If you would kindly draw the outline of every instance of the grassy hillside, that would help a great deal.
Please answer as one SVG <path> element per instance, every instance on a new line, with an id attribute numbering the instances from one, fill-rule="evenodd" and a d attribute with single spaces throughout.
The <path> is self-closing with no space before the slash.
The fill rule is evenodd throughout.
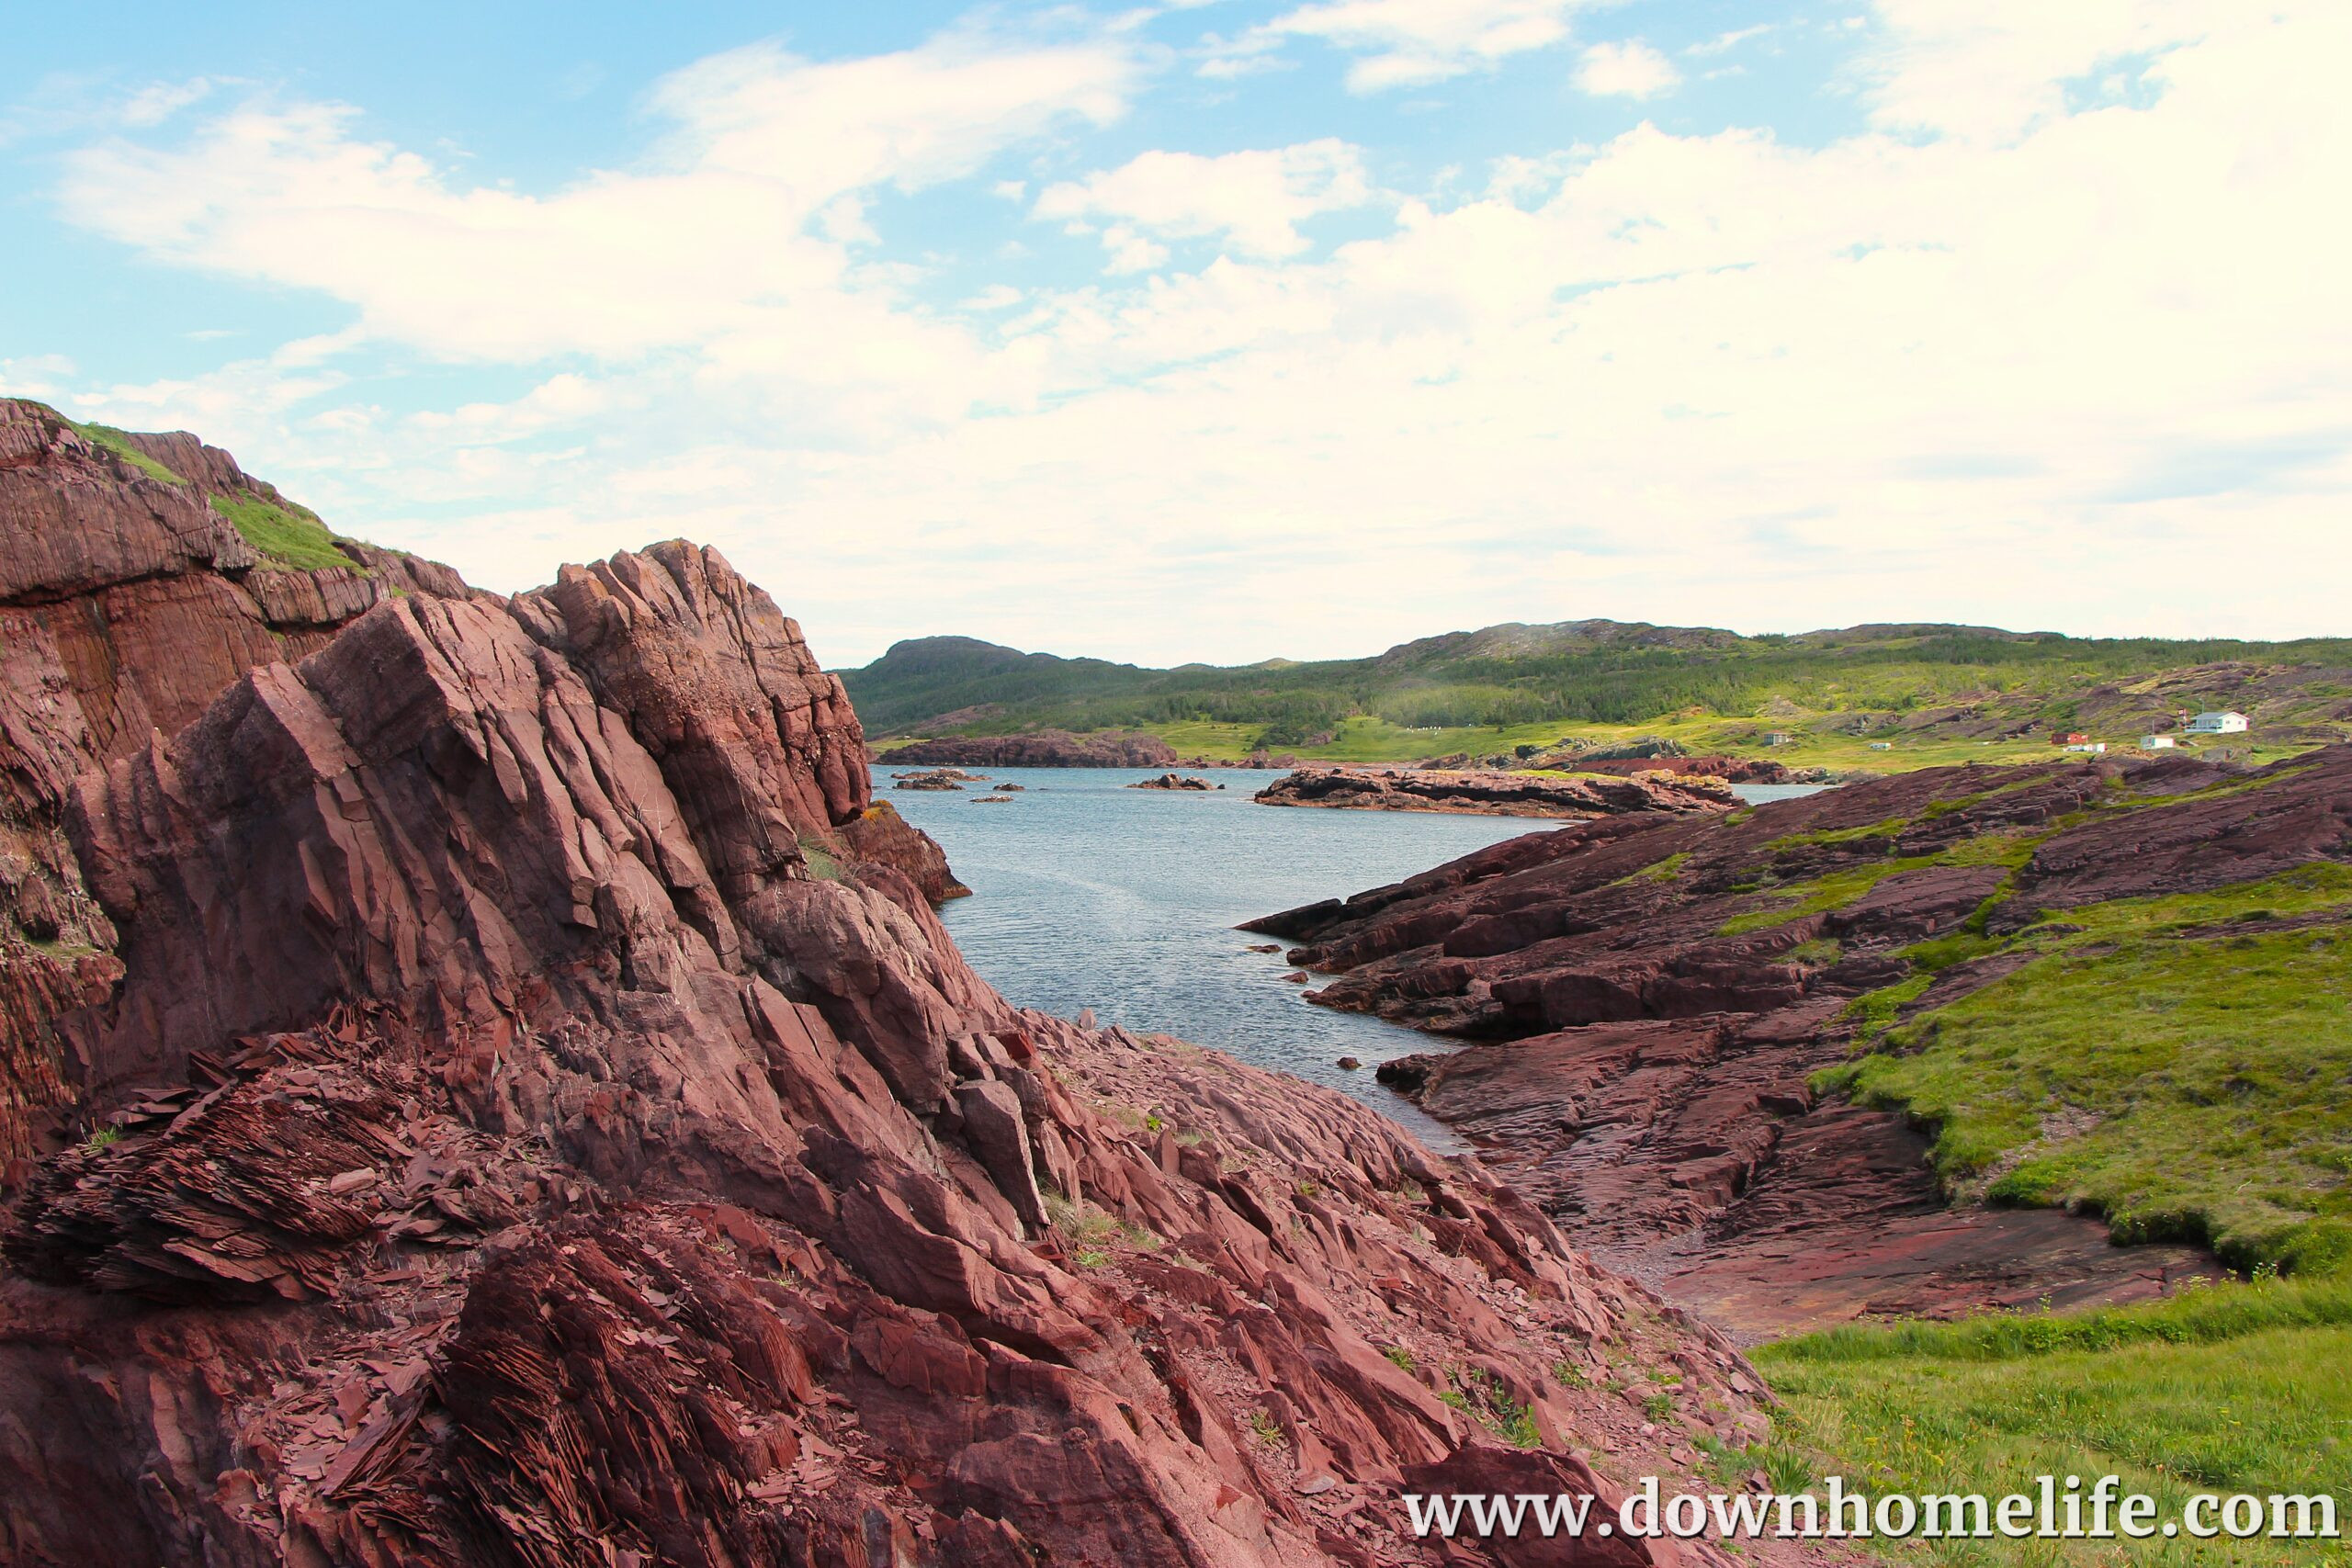
<path id="1" fill-rule="evenodd" d="M 1259 746 L 1331 760 L 1395 761 L 1453 752 L 1532 755 L 1566 740 L 1594 746 L 1657 736 L 1695 750 L 1770 751 L 1792 765 L 1905 767 L 2039 754 L 2050 729 L 2079 729 L 2117 745 L 2175 726 L 2179 712 L 2233 706 L 2256 718 L 2255 734 L 2232 739 L 2261 758 L 2352 735 L 2352 638 L 2279 643 L 2080 638 L 1960 626 L 1876 626 L 1780 637 L 1604 622 L 1503 626 L 1407 643 L 1368 659 L 1160 670 L 1014 650 L 961 637 L 901 641 L 871 665 L 840 673 L 876 735 L 1002 734 L 1033 728 L 1150 729 L 1186 753 L 1236 758 Z"/>

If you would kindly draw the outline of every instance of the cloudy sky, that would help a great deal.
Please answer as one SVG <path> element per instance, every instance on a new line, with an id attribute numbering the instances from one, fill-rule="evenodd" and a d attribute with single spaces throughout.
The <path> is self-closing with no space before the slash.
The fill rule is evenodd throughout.
<path id="1" fill-rule="evenodd" d="M 2102 634 L 2352 634 L 2351 6 L 2335 0 L 1883 0 L 1820 6 L 1667 0 L 1382 0 L 968 7 L 889 5 L 117 6 L 103 27 L 57 6 L 13 15 L 0 75 L 0 387 L 123 426 L 193 428 L 351 532 L 445 558 L 502 590 L 545 581 L 554 564 L 679 534 L 716 543 L 801 619 L 828 663 L 862 663 L 899 637 L 942 632 L 1150 662 L 1350 655 L 1455 626 L 1597 616 L 1781 629 L 1932 618 Z"/>

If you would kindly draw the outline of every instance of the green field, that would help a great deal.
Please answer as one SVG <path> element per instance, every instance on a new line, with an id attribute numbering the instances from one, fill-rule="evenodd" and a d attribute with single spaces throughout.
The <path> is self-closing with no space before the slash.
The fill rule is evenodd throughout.
<path id="1" fill-rule="evenodd" d="M 2120 1476 L 2125 1488 L 2158 1498 L 2158 1519 L 2176 1518 L 2192 1494 L 2333 1494 L 2342 1528 L 2352 1530 L 2352 1280 L 2294 1283 L 2267 1280 L 2189 1290 L 2159 1303 L 2075 1314 L 1999 1315 L 1954 1323 L 1849 1326 L 1760 1348 L 1753 1358 L 1782 1402 L 1775 1437 L 1858 1488 L 1914 1494 L 2030 1492 L 2039 1475 Z M 1961 1564 L 2340 1564 L 2352 1561 L 2352 1542 L 2158 1540 L 1879 1543 L 1890 1558 Z"/>

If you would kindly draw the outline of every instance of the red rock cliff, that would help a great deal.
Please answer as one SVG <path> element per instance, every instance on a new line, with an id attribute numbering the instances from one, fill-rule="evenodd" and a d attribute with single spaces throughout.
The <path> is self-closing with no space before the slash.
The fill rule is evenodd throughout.
<path id="1" fill-rule="evenodd" d="M 776 607 L 712 552 L 676 543 L 618 557 L 507 601 L 413 570 L 404 594 L 355 573 L 346 611 L 284 631 L 270 606 L 346 579 L 279 583 L 178 487 L 145 478 L 37 412 L 0 426 L 11 553 L 7 777 L 33 869 L 12 886 L 12 939 L 53 909 L 86 953 L 12 941 L 11 1059 L 20 1137 L 40 1143 L 0 1226 L 0 1559 L 14 1563 L 707 1565 L 1352 1564 L 1465 1560 L 1402 1529 L 1399 1489 L 1607 1491 L 1574 1449 L 1651 1470 L 1694 1431 L 1752 1437 L 1758 1388 L 1736 1355 L 1574 1255 L 1539 1213 L 1351 1101 L 1177 1043 L 1014 1011 L 964 964 L 908 871 L 945 874 L 933 848 L 868 801 L 856 719 Z M 154 611 L 243 628 L 202 702 L 190 671 L 145 668 L 180 645 L 104 632 L 111 683 L 78 672 L 55 627 L 133 588 Z M 1600 1385 L 1604 1355 L 1672 1368 L 1682 1409 L 1662 1424 Z M 1491 1562 L 1650 1561 L 1625 1542 L 1599 1553 L 1498 1544 Z M 140 446 L 214 482 L 232 469 L 153 437 Z"/>

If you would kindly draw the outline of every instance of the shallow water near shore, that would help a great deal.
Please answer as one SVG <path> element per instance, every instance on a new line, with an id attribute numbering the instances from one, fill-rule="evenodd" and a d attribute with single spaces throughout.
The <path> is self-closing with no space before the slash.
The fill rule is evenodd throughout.
<path id="1" fill-rule="evenodd" d="M 1280 772 L 1217 769 L 1200 773 L 1222 792 L 1139 790 L 1125 787 L 1166 770 L 1013 768 L 989 772 L 986 778 L 1023 786 L 1003 804 L 977 805 L 983 784 L 939 793 L 892 789 L 892 774 L 915 768 L 876 766 L 875 794 L 936 839 L 974 897 L 951 902 L 941 913 L 973 967 L 1015 1003 L 1070 1016 L 1091 1007 L 1099 1021 L 1142 1032 L 1163 1032 L 1350 1093 L 1449 1153 L 1463 1146 L 1446 1128 L 1373 1079 L 1379 1063 L 1447 1043 L 1381 1020 L 1306 1004 L 1281 954 L 1248 951 L 1270 939 L 1232 929 L 1250 918 L 1398 880 L 1500 840 L 1557 828 L 1541 819 L 1261 807 L 1250 799 Z M 1741 788 L 1751 800 L 1809 791 L 1806 785 Z M 1336 1066 L 1342 1055 L 1363 1063 L 1354 1071 Z"/>

